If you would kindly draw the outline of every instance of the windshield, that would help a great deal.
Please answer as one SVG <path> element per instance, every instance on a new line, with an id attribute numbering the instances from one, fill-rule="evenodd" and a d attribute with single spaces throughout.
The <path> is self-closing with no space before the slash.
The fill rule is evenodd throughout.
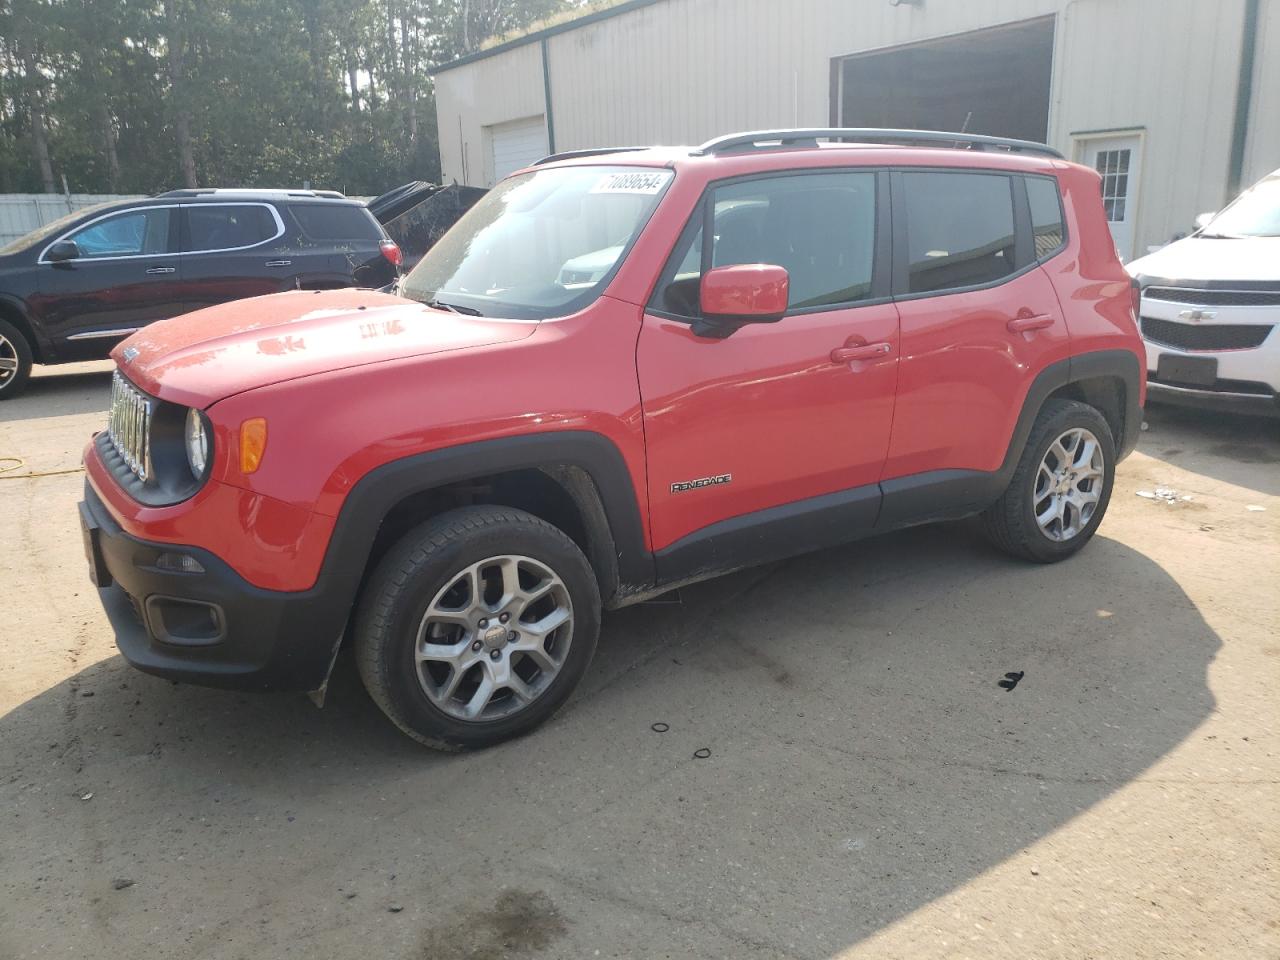
<path id="1" fill-rule="evenodd" d="M 1272 175 L 1262 180 L 1244 193 L 1212 220 L 1204 230 L 1201 236 L 1244 237 L 1280 237 L 1280 175 Z"/>
<path id="2" fill-rule="evenodd" d="M 118 201 L 109 201 L 73 211 L 20 237 L 13 240 L 8 244 L 0 248 L 0 255 L 6 255 L 18 252 L 53 237 L 64 229 L 92 212 L 111 206 Z"/>
<path id="3" fill-rule="evenodd" d="M 580 166 L 540 170 L 505 179 L 483 197 L 425 256 L 401 284 L 401 295 L 445 308 L 482 315 L 524 319 L 542 319 L 574 313 L 596 298 L 617 268 L 674 175 L 671 170 L 630 167 Z"/>

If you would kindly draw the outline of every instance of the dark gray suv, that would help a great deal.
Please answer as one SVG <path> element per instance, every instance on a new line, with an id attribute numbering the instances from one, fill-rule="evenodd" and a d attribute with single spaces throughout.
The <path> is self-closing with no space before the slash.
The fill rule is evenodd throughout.
<path id="1" fill-rule="evenodd" d="M 402 253 L 362 203 L 331 191 L 194 190 L 173 191 L 150 198 L 105 204 L 68 215 L 0 248 L 0 400 L 13 396 L 22 390 L 34 363 L 50 364 L 104 358 L 121 338 L 152 322 L 226 301 L 289 290 L 384 286 L 397 278 Z"/>

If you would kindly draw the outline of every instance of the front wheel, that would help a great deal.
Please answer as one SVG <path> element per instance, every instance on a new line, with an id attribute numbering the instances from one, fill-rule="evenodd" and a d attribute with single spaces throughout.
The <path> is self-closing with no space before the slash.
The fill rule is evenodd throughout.
<path id="1" fill-rule="evenodd" d="M 1095 408 L 1077 401 L 1054 399 L 1047 402 L 1037 418 L 1007 490 L 982 516 L 986 534 L 998 548 L 1017 557 L 1043 563 L 1057 562 L 1075 553 L 1093 537 L 1107 509 L 1114 481 L 1115 447 L 1109 424 Z"/>
<path id="2" fill-rule="evenodd" d="M 549 718 L 564 703 L 584 673 L 594 651 L 599 630 L 601 603 L 594 573 L 578 546 L 558 529 L 525 512 L 505 507 L 477 506 L 446 512 L 408 533 L 381 561 L 367 584 L 357 615 L 355 640 L 358 667 L 365 686 L 379 707 L 408 735 L 430 746 L 443 749 L 482 748 L 527 732 Z"/>
<path id="3" fill-rule="evenodd" d="M 23 334 L 7 321 L 0 319 L 0 400 L 7 399 L 18 395 L 24 389 L 32 369 L 33 358 L 30 346 Z"/>

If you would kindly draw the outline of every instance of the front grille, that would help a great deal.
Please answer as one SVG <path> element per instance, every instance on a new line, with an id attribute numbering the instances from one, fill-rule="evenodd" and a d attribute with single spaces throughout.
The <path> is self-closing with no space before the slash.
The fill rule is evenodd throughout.
<path id="1" fill-rule="evenodd" d="M 109 412 L 107 434 L 114 448 L 134 475 L 144 482 L 151 476 L 150 436 L 153 401 L 131 384 L 117 371 L 113 377 L 111 402 Z"/>
<path id="2" fill-rule="evenodd" d="M 1260 324 L 1249 325 L 1235 324 L 1187 324 L 1144 316 L 1140 319 L 1143 337 L 1150 342 L 1189 351 L 1202 351 L 1247 349 L 1259 347 L 1273 329 L 1272 325 Z"/>
<path id="3" fill-rule="evenodd" d="M 1255 306 L 1280 305 L 1280 291 L 1207 290 L 1184 288 L 1174 288 L 1151 286 L 1142 291 L 1145 297 L 1157 300 L 1197 305 L 1240 306 Z"/>

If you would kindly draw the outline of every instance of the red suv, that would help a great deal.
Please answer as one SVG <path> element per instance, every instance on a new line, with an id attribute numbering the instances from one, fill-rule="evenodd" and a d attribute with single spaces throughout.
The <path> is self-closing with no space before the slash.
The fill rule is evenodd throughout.
<path id="1" fill-rule="evenodd" d="M 915 524 L 979 515 L 998 547 L 1034 562 L 1069 557 L 1093 536 L 1107 508 L 1116 463 L 1136 445 L 1146 384 L 1133 289 L 1107 230 L 1097 172 L 1066 162 L 1044 145 L 973 136 L 897 131 L 812 130 L 747 133 L 689 147 L 556 155 L 501 182 L 432 249 L 393 294 L 356 290 L 282 293 L 200 311 L 150 326 L 119 345 L 109 426 L 88 445 L 82 518 L 91 570 L 125 657 L 147 673 L 200 684 L 323 691 L 338 648 L 349 637 L 367 690 L 398 727 L 427 745 L 481 747 L 533 728 L 564 702 L 592 659 L 602 612 L 717 574 Z"/>

